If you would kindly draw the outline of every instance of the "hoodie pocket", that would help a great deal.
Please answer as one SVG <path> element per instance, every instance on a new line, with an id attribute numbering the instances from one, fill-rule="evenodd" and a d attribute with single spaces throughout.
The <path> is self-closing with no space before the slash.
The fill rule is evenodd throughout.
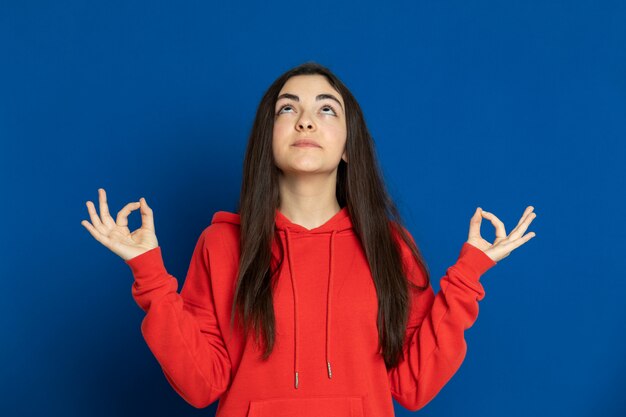
<path id="1" fill-rule="evenodd" d="M 293 398 L 280 398 L 261 400 L 251 400 L 247 417 L 318 417 L 322 416 L 327 417 L 364 417 L 363 402 L 362 397 L 358 396 L 344 397 L 316 397 L 292 399 Z"/>

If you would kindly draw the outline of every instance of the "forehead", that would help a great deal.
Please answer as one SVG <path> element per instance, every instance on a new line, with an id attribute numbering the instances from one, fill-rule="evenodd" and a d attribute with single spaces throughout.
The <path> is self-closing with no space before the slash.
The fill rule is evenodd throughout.
<path id="1" fill-rule="evenodd" d="M 294 94 L 302 98 L 308 97 L 312 98 L 319 94 L 324 93 L 332 94 L 337 97 L 343 102 L 343 98 L 340 93 L 335 90 L 328 81 L 325 76 L 318 74 L 313 74 L 309 75 L 299 75 L 289 78 L 282 87 L 278 95 L 285 93 L 289 93 Z"/>

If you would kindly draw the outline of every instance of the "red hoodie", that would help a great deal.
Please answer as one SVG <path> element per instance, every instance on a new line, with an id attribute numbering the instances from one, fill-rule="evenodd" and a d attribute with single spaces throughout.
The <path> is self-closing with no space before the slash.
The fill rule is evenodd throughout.
<path id="1" fill-rule="evenodd" d="M 392 397 L 407 409 L 415 411 L 426 405 L 458 370 L 466 354 L 464 331 L 474 324 L 478 314 L 478 302 L 486 295 L 478 277 L 497 263 L 477 248 L 464 242 L 457 261 L 440 281 L 441 291 L 435 296 L 431 286 L 425 291 L 409 291 L 412 306 L 406 331 L 404 358 L 397 367 L 387 370 L 382 356 L 378 353 L 377 296 L 370 268 L 345 206 L 323 225 L 310 230 L 291 222 L 277 209 L 275 222 L 286 253 L 273 294 L 276 329 L 275 347 L 268 360 L 263 362 L 252 336 L 246 341 L 236 319 L 234 331 L 230 331 L 230 317 L 238 269 L 240 220 L 238 213 L 216 211 L 210 225 L 202 232 L 196 245 L 182 290 L 178 293 L 178 280 L 165 270 L 160 246 L 126 261 L 134 276 L 132 294 L 138 305 L 147 313 L 141 325 L 142 334 L 172 387 L 191 405 L 201 409 L 219 399 L 216 415 L 222 417 L 276 417 L 289 416 L 310 417 L 382 417 L 394 415 Z M 422 286 L 426 283 L 423 273 L 410 255 L 410 250 L 400 239 L 404 263 L 411 281 Z M 275 240 L 272 247 L 274 263 L 280 252 Z"/>

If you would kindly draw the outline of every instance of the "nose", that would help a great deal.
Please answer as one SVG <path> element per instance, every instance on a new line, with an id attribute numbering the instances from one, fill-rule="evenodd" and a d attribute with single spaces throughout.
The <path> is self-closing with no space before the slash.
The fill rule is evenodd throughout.
<path id="1" fill-rule="evenodd" d="M 307 113 L 303 113 L 301 118 L 298 120 L 297 127 L 298 130 L 310 130 L 314 129 L 314 125 L 312 121 L 309 117 Z"/>

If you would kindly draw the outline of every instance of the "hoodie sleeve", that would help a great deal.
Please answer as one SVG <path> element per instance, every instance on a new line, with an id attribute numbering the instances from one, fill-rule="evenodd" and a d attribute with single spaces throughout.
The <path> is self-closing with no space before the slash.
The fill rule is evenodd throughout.
<path id="1" fill-rule="evenodd" d="M 165 268 L 160 247 L 152 249 L 140 255 L 125 261 L 131 269 L 135 280 L 132 286 L 132 295 L 138 305 L 146 314 L 141 325 L 141 332 L 147 344 L 159 363 L 169 383 L 182 398 L 196 408 L 205 408 L 219 398 L 227 389 L 230 383 L 231 363 L 218 325 L 211 287 L 209 255 L 205 245 L 206 229 L 201 235 L 195 247 L 181 294 L 177 293 L 178 283 L 175 277 L 169 274 Z"/>
<path id="2" fill-rule="evenodd" d="M 485 292 L 478 278 L 496 263 L 481 250 L 465 241 L 456 263 L 447 269 L 447 274 L 440 279 L 440 290 L 435 297 L 431 285 L 424 291 L 410 291 L 412 303 L 403 351 L 404 359 L 394 368 L 390 369 L 388 373 L 392 395 L 400 405 L 412 411 L 417 411 L 433 399 L 460 367 L 466 355 L 467 347 L 463 332 L 474 324 L 479 312 L 478 302 L 484 298 Z M 424 287 L 425 277 L 411 256 L 405 255 L 410 269 L 409 279 L 413 280 L 418 277 L 416 284 Z"/>

